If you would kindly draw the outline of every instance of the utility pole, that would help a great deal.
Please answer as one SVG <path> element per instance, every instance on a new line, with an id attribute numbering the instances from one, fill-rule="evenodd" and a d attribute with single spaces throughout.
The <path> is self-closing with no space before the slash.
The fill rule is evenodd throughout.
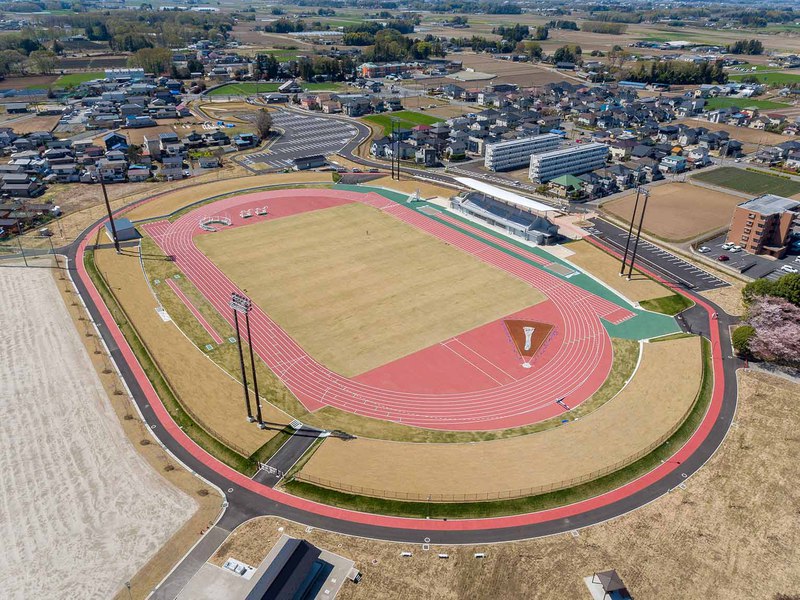
<path id="1" fill-rule="evenodd" d="M 233 309 L 238 351 L 239 355 L 243 386 L 244 396 L 247 414 L 247 421 L 254 422 L 252 414 L 247 377 L 244 362 L 241 338 L 238 317 L 239 312 L 247 314 L 250 308 L 248 300 L 233 291 L 229 305 Z"/>
<path id="2" fill-rule="evenodd" d="M 22 243 L 22 220 L 19 218 L 17 222 L 18 226 L 18 236 L 17 238 L 20 251 L 22 255 L 25 266 L 28 267 L 27 258 L 24 253 L 24 249 Z"/>
<path id="3" fill-rule="evenodd" d="M 115 248 L 117 254 L 120 254 L 120 247 L 115 224 L 106 190 L 102 173 L 101 173 L 99 178 L 107 212 L 112 233 L 113 240 Z"/>

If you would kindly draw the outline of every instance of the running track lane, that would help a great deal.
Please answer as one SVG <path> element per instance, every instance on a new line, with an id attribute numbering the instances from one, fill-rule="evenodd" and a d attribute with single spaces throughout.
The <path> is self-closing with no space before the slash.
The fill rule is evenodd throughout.
<path id="1" fill-rule="evenodd" d="M 553 403 L 556 397 L 567 397 L 571 406 L 576 406 L 598 388 L 610 368 L 610 341 L 599 319 L 625 310 L 616 305 L 472 237 L 378 195 L 333 191 L 336 196 L 364 203 L 380 210 L 516 276 L 542 291 L 554 301 L 564 323 L 562 347 L 552 360 L 526 377 L 505 386 L 470 393 L 426 394 L 387 390 L 340 376 L 316 362 L 256 305 L 253 310 L 253 332 L 256 352 L 310 411 L 328 405 L 361 415 L 424 427 L 443 429 L 499 429 L 531 423 L 562 414 L 562 409 Z M 209 235 L 198 231 L 198 220 L 211 214 L 237 212 L 253 201 L 253 197 L 243 196 L 225 199 L 189 212 L 173 223 L 161 222 L 148 224 L 145 228 L 168 255 L 173 255 L 177 264 L 224 318 L 230 320 L 225 290 L 235 289 L 234 285 L 193 243 L 193 235 Z M 269 192 L 257 202 L 270 201 L 273 205 L 289 197 L 295 206 L 299 194 L 314 200 L 320 191 Z"/>
<path id="2" fill-rule="evenodd" d="M 196 319 L 210 336 L 217 345 L 224 343 L 221 337 L 189 299 L 172 279 L 167 279 L 167 284 L 171 289 L 186 306 Z"/>
<path id="3" fill-rule="evenodd" d="M 194 458 L 229 482 L 275 502 L 320 516 L 352 523 L 404 530 L 435 531 L 470 531 L 493 530 L 545 523 L 577 516 L 585 512 L 602 508 L 640 492 L 669 474 L 679 469 L 677 462 L 683 463 L 698 449 L 709 434 L 721 410 L 724 393 L 724 376 L 719 327 L 719 321 L 710 320 L 713 308 L 699 297 L 691 298 L 709 314 L 714 382 L 711 402 L 705 417 L 693 436 L 667 461 L 638 479 L 621 487 L 596 497 L 565 506 L 527 514 L 490 518 L 440 521 L 376 515 L 331 507 L 286 494 L 253 481 L 220 462 L 201 448 L 182 431 L 171 418 L 158 397 L 86 271 L 84 257 L 90 235 L 97 231 L 102 223 L 93 228 L 81 241 L 76 252 L 76 269 L 101 317 L 142 390 L 160 426 Z M 640 270 L 668 286 L 662 278 L 644 269 Z"/>

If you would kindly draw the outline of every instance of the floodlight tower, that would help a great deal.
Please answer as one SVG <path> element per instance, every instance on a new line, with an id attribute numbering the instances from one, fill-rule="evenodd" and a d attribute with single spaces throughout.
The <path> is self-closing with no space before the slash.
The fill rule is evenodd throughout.
<path id="1" fill-rule="evenodd" d="M 237 333 L 237 340 L 239 335 L 238 322 L 236 315 L 240 312 L 245 315 L 246 328 L 254 390 L 256 409 L 256 420 L 260 429 L 265 429 L 267 424 L 263 423 L 260 400 L 252 339 L 249 318 L 249 314 L 252 308 L 252 302 L 246 297 L 235 292 L 231 296 L 230 306 L 234 309 Z M 244 367 L 241 343 L 239 340 L 240 364 L 244 374 Z M 249 399 L 249 395 L 247 400 L 248 408 L 248 420 L 252 421 L 252 414 L 250 410 Z"/>
<path id="2" fill-rule="evenodd" d="M 241 313 L 246 315 L 250 309 L 250 304 L 249 300 L 232 291 L 229 305 L 233 310 L 234 320 L 240 364 L 245 402 L 247 414 L 247 421 L 254 422 L 251 408 L 249 390 L 247 382 L 247 377 L 244 362 L 238 314 Z M 258 404 L 258 397 L 256 401 Z"/>
<path id="3" fill-rule="evenodd" d="M 627 278 L 629 282 L 631 279 L 638 248 L 644 218 L 649 197 L 649 190 L 642 187 L 641 189 L 644 197 L 644 201 L 640 215 L 636 236 Z"/>

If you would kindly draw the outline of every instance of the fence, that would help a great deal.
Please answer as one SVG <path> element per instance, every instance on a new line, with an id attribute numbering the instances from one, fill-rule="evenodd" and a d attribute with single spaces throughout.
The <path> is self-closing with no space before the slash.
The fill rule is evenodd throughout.
<path id="1" fill-rule="evenodd" d="M 300 472 L 294 475 L 294 480 L 345 493 L 402 501 L 415 501 L 445 503 L 458 503 L 509 500 L 538 495 L 566 489 L 589 482 L 627 467 L 649 454 L 669 439 L 684 423 L 693 410 L 700 393 L 671 428 L 646 447 L 611 465 L 580 476 L 544 485 L 501 491 L 477 493 L 426 493 L 384 490 L 332 481 Z"/>

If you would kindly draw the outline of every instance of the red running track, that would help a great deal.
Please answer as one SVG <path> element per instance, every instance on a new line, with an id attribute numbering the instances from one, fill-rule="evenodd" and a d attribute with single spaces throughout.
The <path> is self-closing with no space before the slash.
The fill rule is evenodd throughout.
<path id="1" fill-rule="evenodd" d="M 724 371 L 720 331 L 718 326 L 711 326 L 710 332 L 714 378 L 711 402 L 702 422 L 691 438 L 666 461 L 650 472 L 630 483 L 601 495 L 566 506 L 531 513 L 501 517 L 458 520 L 435 520 L 382 516 L 332 507 L 289 495 L 252 480 L 222 463 L 198 446 L 173 420 L 163 405 L 88 274 L 84 262 L 84 255 L 90 238 L 103 224 L 99 224 L 83 238 L 77 250 L 75 267 L 102 319 L 118 347 L 122 357 L 141 388 L 149 406 L 153 411 L 154 420 L 196 460 L 210 468 L 230 483 L 286 506 L 310 512 L 325 517 L 368 525 L 420 531 L 475 531 L 526 526 L 570 518 L 601 508 L 630 497 L 679 469 L 679 465 L 693 455 L 709 436 L 721 411 L 725 394 Z M 710 316 L 714 308 L 698 296 L 691 297 Z M 670 288 L 675 287 L 645 267 L 641 270 Z M 591 238 L 586 240 L 608 250 Z"/>
<path id="2" fill-rule="evenodd" d="M 194 235 L 210 235 L 198 227 L 201 218 L 227 215 L 235 226 L 350 202 L 362 202 L 395 217 L 516 276 L 544 293 L 555 308 L 559 337 L 547 362 L 530 371 L 528 375 L 488 389 L 449 393 L 428 393 L 386 388 L 371 382 L 339 376 L 314 360 L 259 307 L 254 306 L 251 320 L 254 348 L 261 358 L 310 411 L 329 406 L 361 415 L 422 427 L 453 430 L 500 429 L 533 423 L 563 413 L 555 400 L 566 396 L 569 406 L 576 406 L 599 388 L 610 370 L 612 359 L 611 343 L 599 319 L 618 314 L 620 307 L 485 243 L 379 195 L 333 190 L 308 189 L 265 192 L 224 199 L 191 211 L 172 223 L 163 221 L 146 225 L 145 229 L 225 318 L 231 320 L 228 304 L 229 294 L 238 288 L 192 243 Z M 269 215 L 245 220 L 239 217 L 240 210 L 269 205 Z M 458 372 L 439 375 L 458 380 Z"/>

